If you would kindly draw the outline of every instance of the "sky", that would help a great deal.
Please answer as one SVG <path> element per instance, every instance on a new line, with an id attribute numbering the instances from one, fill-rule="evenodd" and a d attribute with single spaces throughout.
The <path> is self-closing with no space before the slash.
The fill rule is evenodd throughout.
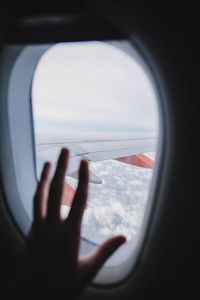
<path id="1" fill-rule="evenodd" d="M 41 58 L 34 74 L 32 88 L 32 99 L 35 135 L 36 143 L 40 141 L 38 137 L 53 137 L 58 143 L 61 136 L 64 140 L 91 135 L 95 137 L 105 132 L 111 136 L 115 134 L 132 134 L 145 129 L 158 133 L 158 115 L 157 100 L 153 84 L 146 71 L 137 58 L 110 44 L 99 42 L 89 42 L 77 43 L 58 44 L 49 49 Z M 153 170 L 133 166 L 114 160 L 108 160 L 89 164 L 91 169 L 102 181 L 102 185 L 90 183 L 89 188 L 88 207 L 84 216 L 84 224 L 82 232 L 82 236 L 97 244 L 109 237 L 118 234 L 124 234 L 129 241 L 136 236 L 140 229 L 144 215 L 150 187 Z M 66 181 L 76 189 L 77 180 L 67 176 Z M 62 206 L 62 216 L 66 217 L 69 209 L 67 206 Z M 147 154 L 155 159 L 155 152 Z"/>
<path id="2" fill-rule="evenodd" d="M 120 49 L 106 43 L 100 42 L 70 43 L 58 44 L 49 49 L 42 57 L 36 69 L 33 80 L 32 91 L 33 106 L 36 130 L 39 132 L 49 133 L 84 132 L 107 132 L 109 131 L 130 132 L 142 127 L 157 129 L 158 125 L 158 118 L 156 97 L 152 83 L 142 65 L 135 59 Z"/>

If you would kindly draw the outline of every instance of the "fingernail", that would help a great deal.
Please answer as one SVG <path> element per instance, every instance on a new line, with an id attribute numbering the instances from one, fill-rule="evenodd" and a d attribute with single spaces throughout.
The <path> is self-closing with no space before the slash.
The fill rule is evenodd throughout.
<path id="1" fill-rule="evenodd" d="M 114 241 L 113 246 L 115 248 L 120 246 L 126 242 L 126 237 L 122 236 L 120 236 Z"/>
<path id="2" fill-rule="evenodd" d="M 46 164 L 44 165 L 45 169 L 49 168 L 51 165 L 52 164 L 48 161 L 44 163 Z"/>
<path id="3" fill-rule="evenodd" d="M 70 151 L 66 148 L 62 148 L 61 151 L 61 155 L 67 155 L 69 152 Z"/>

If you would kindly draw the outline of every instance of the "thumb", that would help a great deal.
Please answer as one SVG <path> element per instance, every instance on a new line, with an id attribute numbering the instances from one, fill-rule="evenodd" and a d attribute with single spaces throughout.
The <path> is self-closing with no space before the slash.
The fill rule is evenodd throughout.
<path id="1" fill-rule="evenodd" d="M 89 283 L 95 276 L 106 261 L 120 246 L 126 242 L 126 238 L 123 236 L 117 236 L 106 241 L 93 253 L 86 258 L 85 258 L 80 261 L 80 265 L 83 276 L 83 277 L 84 282 L 86 280 L 85 284 Z"/>

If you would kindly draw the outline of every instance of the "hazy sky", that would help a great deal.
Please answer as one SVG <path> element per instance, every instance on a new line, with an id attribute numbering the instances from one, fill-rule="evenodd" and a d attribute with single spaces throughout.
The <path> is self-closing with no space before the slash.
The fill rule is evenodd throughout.
<path id="1" fill-rule="evenodd" d="M 135 130 L 138 125 L 142 125 L 152 127 L 157 127 L 158 123 L 156 98 L 152 84 L 144 70 L 137 60 L 118 48 L 106 43 L 100 42 L 70 43 L 58 44 L 49 49 L 42 57 L 38 65 L 34 76 L 32 89 L 35 124 L 37 132 L 62 132 L 113 131 L 119 131 L 130 132 Z"/>

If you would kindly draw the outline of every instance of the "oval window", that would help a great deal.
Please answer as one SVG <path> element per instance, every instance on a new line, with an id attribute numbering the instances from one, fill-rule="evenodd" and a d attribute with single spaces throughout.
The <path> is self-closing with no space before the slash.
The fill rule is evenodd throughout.
<path id="1" fill-rule="evenodd" d="M 70 160 L 66 178 L 63 201 L 61 212 L 63 219 L 68 214 L 77 184 L 77 173 L 79 165 L 81 159 L 86 159 L 89 163 L 90 174 L 89 193 L 88 201 L 83 220 L 82 237 L 93 244 L 99 244 L 110 236 L 121 234 L 125 235 L 129 241 L 136 239 L 139 234 L 146 210 L 156 156 L 156 152 L 158 141 L 159 125 L 157 96 L 151 76 L 143 60 L 130 42 L 126 41 L 114 41 L 104 42 L 94 41 L 57 44 L 47 50 L 42 56 L 36 68 L 32 85 L 32 97 L 37 169 L 37 176 L 39 177 L 44 161 L 50 160 L 55 167 L 61 147 L 67 147 L 70 151 Z"/>

